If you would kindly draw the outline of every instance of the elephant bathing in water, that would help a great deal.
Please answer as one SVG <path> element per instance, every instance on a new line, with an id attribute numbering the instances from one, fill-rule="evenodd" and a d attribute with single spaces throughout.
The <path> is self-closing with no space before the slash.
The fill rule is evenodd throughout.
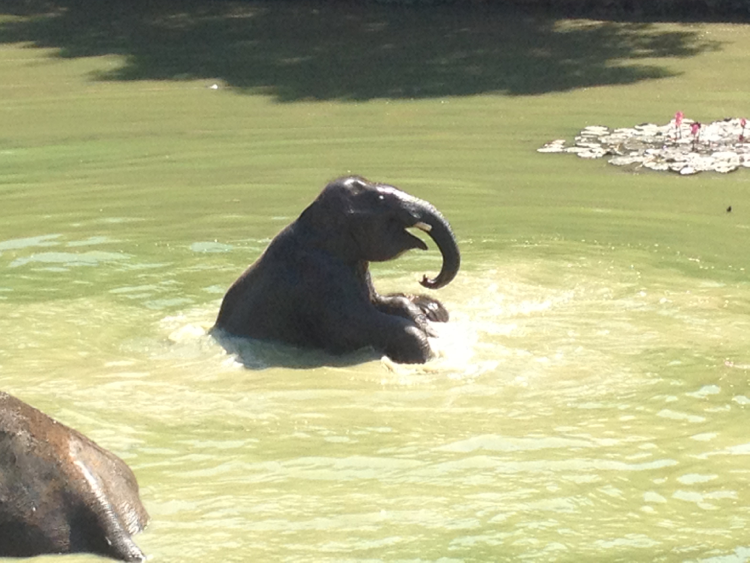
<path id="1" fill-rule="evenodd" d="M 423 278 L 420 283 L 431 290 L 443 287 L 455 277 L 460 265 L 460 253 L 449 224 L 435 207 L 392 186 L 373 183 L 361 177 L 343 177 L 329 183 L 299 217 L 276 236 L 261 256 L 231 286 L 224 297 L 214 328 L 231 335 L 284 342 L 302 347 L 318 348 L 334 354 L 346 353 L 369 346 L 401 363 L 423 363 L 433 356 L 427 336 L 434 335 L 427 321 L 448 321 L 448 312 L 440 302 L 425 295 L 379 295 L 373 286 L 368 268 L 369 261 L 390 261 L 410 249 L 428 249 L 424 242 L 408 232 L 407 228 L 416 228 L 426 232 L 437 244 L 443 259 L 441 271 L 434 279 Z"/>
<path id="2" fill-rule="evenodd" d="M 36 409 L 5 393 L 0 392 L 0 557 L 27 557 L 51 553 L 89 552 L 125 561 L 144 561 L 144 555 L 131 539 L 131 535 L 143 529 L 149 518 L 139 498 L 137 482 L 129 467 L 120 459 L 77 432 L 52 419 Z"/>

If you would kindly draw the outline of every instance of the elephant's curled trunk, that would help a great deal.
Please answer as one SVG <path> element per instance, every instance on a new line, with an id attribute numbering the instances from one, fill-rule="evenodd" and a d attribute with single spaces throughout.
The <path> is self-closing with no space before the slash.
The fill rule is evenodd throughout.
<path id="1" fill-rule="evenodd" d="M 430 289 L 439 289 L 452 281 L 458 272 L 460 265 L 460 252 L 454 235 L 448 222 L 436 208 L 427 202 L 417 199 L 416 211 L 413 215 L 417 220 L 414 226 L 424 231 L 433 239 L 441 253 L 443 260 L 441 269 L 437 276 L 431 279 L 426 275 L 420 281 L 421 285 Z"/>

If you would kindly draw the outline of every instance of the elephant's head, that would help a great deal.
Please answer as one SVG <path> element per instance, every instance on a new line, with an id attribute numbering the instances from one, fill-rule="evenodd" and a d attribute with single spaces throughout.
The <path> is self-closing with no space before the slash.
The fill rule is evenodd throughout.
<path id="1" fill-rule="evenodd" d="M 408 250 L 416 248 L 426 250 L 427 246 L 422 240 L 408 232 L 408 228 L 416 228 L 425 232 L 434 240 L 442 254 L 443 262 L 440 273 L 432 280 L 425 276 L 420 283 L 425 287 L 435 289 L 445 286 L 455 277 L 460 265 L 460 252 L 449 224 L 438 210 L 428 202 L 414 197 L 390 185 L 373 183 L 361 177 L 353 176 L 336 179 L 327 185 L 318 197 L 302 214 L 300 221 L 307 224 L 319 234 L 317 241 L 329 251 L 336 253 L 346 260 L 385 261 L 395 258 Z"/>

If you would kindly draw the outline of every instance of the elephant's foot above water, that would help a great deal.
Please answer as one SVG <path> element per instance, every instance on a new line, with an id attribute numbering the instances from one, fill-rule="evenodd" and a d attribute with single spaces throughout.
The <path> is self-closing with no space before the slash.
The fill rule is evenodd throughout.
<path id="1" fill-rule="evenodd" d="M 377 295 L 372 302 L 378 310 L 386 314 L 405 318 L 413 322 L 416 327 L 428 336 L 438 336 L 431 327 L 428 321 L 437 322 L 447 322 L 450 314 L 440 301 L 425 295 L 409 295 L 398 293 L 399 294 Z"/>
<path id="2" fill-rule="evenodd" d="M 423 363 L 433 357 L 433 352 L 428 340 L 428 336 L 425 332 L 414 326 L 405 326 L 402 331 L 397 331 L 393 333 L 393 338 L 386 343 L 385 348 L 385 354 L 394 361 L 398 363 L 412 364 Z"/>
<path id="3" fill-rule="evenodd" d="M 407 296 L 413 304 L 417 306 L 421 310 L 428 320 L 435 322 L 448 322 L 450 317 L 449 312 L 442 303 L 438 300 L 422 294 Z"/>

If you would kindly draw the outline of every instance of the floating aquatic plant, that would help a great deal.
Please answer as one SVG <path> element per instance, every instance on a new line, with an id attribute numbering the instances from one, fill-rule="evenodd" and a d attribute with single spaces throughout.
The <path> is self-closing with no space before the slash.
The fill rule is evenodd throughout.
<path id="1" fill-rule="evenodd" d="M 573 153 L 582 158 L 596 158 L 609 157 L 608 163 L 621 166 L 631 165 L 659 171 L 670 171 L 685 175 L 706 171 L 725 173 L 734 171 L 741 167 L 750 168 L 750 144 L 745 136 L 746 118 L 729 118 L 705 124 L 684 117 L 683 112 L 677 112 L 672 120 L 664 125 L 646 123 L 630 128 L 611 129 L 604 126 L 587 126 L 577 135 L 573 146 L 566 146 L 566 140 L 554 140 L 539 148 L 539 152 Z"/>

